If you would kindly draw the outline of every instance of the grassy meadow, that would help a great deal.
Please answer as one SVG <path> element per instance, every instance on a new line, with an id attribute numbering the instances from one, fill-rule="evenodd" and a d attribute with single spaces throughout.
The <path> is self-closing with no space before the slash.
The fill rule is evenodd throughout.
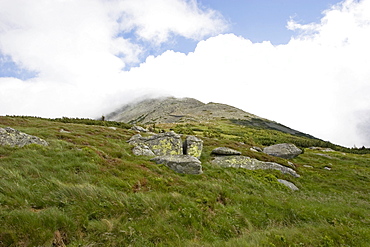
<path id="1" fill-rule="evenodd" d="M 61 119 L 53 120 L 28 117 L 0 117 L 0 127 L 11 127 L 46 140 L 50 146 L 30 145 L 23 147 L 0 146 L 0 246 L 204 246 L 320 246 L 324 247 L 339 246 L 370 246 L 370 155 L 364 150 L 351 150 L 318 140 L 294 136 L 275 131 L 236 125 L 226 120 L 204 123 L 156 125 L 157 130 L 174 130 L 179 133 L 197 135 L 205 142 L 201 159 L 204 173 L 200 175 L 190 175 L 178 174 L 163 165 L 156 165 L 147 157 L 136 157 L 131 152 L 131 146 L 126 142 L 134 133 L 127 124 L 105 121 Z M 272 170 L 253 171 L 231 168 L 223 168 L 211 165 L 211 150 L 219 145 L 239 150 L 245 155 L 265 161 L 273 161 L 293 168 L 302 176 L 298 178 Z M 290 161 L 249 150 L 254 146 L 261 147 L 281 142 L 291 142 L 304 149 L 304 153 Z M 277 182 L 277 178 L 293 182 L 300 190 L 296 192 Z M 336 150 L 332 152 L 308 149 L 312 146 L 330 147 Z"/>

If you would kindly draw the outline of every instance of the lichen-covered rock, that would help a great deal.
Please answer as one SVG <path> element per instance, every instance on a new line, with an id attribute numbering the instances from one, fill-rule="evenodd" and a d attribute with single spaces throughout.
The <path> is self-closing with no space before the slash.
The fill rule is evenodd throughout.
<path id="1" fill-rule="evenodd" d="M 295 191 L 299 190 L 299 188 L 294 184 L 293 183 L 286 180 L 281 179 L 277 179 L 279 183 L 280 183 L 286 186 L 292 190 Z"/>
<path id="2" fill-rule="evenodd" d="M 268 147 L 263 148 L 263 152 L 270 155 L 287 159 L 291 159 L 296 157 L 303 152 L 302 151 L 302 150 L 298 148 L 293 144 L 289 143 L 284 143 L 280 144 L 276 144 Z"/>
<path id="3" fill-rule="evenodd" d="M 196 158 L 192 156 L 188 155 L 168 155 L 164 156 L 158 156 L 152 159 L 152 161 L 156 162 L 158 164 L 163 164 L 165 165 L 176 172 L 186 174 L 203 174 L 202 169 L 201 162 Z"/>
<path id="4" fill-rule="evenodd" d="M 136 146 L 140 144 L 146 145 L 154 154 L 158 156 L 167 155 L 176 155 L 183 154 L 183 150 L 182 143 L 180 135 L 176 134 L 176 133 L 172 131 L 170 132 L 162 133 L 147 137 L 144 137 L 139 134 L 133 136 L 128 142 L 133 145 Z"/>
<path id="5" fill-rule="evenodd" d="M 238 156 L 234 155 L 232 156 L 218 156 L 214 158 L 211 162 L 213 164 L 218 165 L 223 167 L 227 167 L 242 168 L 251 170 L 264 169 L 272 169 L 281 171 L 282 173 L 289 174 L 295 177 L 300 177 L 300 175 L 296 173 L 293 169 L 284 166 L 273 162 L 265 162 L 245 156 Z"/>
<path id="6" fill-rule="evenodd" d="M 199 159 L 201 155 L 203 147 L 203 141 L 200 139 L 194 136 L 189 135 L 189 136 L 186 137 L 184 144 L 184 154 L 193 156 Z"/>
<path id="7" fill-rule="evenodd" d="M 37 144 L 47 146 L 48 144 L 46 141 L 38 137 L 30 135 L 27 134 L 14 129 L 9 127 L 5 127 L 7 128 L 0 128 L 0 145 L 2 145 L 17 146 L 22 147 L 29 144 Z"/>
<path id="8" fill-rule="evenodd" d="M 241 152 L 238 151 L 230 148 L 224 147 L 219 147 L 214 149 L 213 149 L 211 153 L 217 155 L 241 155 Z"/>

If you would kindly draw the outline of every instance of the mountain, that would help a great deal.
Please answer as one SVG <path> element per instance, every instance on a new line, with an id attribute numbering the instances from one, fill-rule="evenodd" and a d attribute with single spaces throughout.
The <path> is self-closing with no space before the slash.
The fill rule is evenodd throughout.
<path id="1" fill-rule="evenodd" d="M 225 104 L 211 102 L 207 104 L 192 98 L 184 98 L 165 97 L 161 98 L 147 99 L 141 101 L 125 105 L 119 109 L 107 115 L 106 120 L 123 122 L 133 124 L 140 124 L 147 125 L 155 123 L 184 123 L 195 122 L 216 121 L 224 119 L 228 119 L 235 124 L 245 126 L 275 130 L 294 135 L 317 139 L 312 136 L 293 129 L 273 121 L 259 117 L 232 106 Z"/>

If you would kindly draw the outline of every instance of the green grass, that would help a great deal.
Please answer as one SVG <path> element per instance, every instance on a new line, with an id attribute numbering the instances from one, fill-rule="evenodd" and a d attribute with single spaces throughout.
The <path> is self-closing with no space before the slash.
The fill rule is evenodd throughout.
<path id="1" fill-rule="evenodd" d="M 226 121 L 206 124 L 194 123 L 177 127 L 187 133 L 195 133 L 204 140 L 204 150 L 201 157 L 204 173 L 200 175 L 186 175 L 176 173 L 164 166 L 152 163 L 149 158 L 133 156 L 127 140 L 136 133 L 130 130 L 127 125 L 121 127 L 113 122 L 105 126 L 98 121 L 93 125 L 87 125 L 85 120 L 61 121 L 24 117 L 0 117 L 0 127 L 9 126 L 24 132 L 41 137 L 49 142 L 49 146 L 28 145 L 23 148 L 0 146 L 0 246 L 51 246 L 59 240 L 70 246 L 370 246 L 370 179 L 369 154 L 356 154 L 337 152 L 324 153 L 330 157 L 317 155 L 320 151 L 306 149 L 304 153 L 291 161 L 301 177 L 297 178 L 274 171 L 253 171 L 212 166 L 210 152 L 216 146 L 226 146 L 239 150 L 245 155 L 267 161 L 272 161 L 288 165 L 286 160 L 248 150 L 254 145 L 263 147 L 265 140 L 289 141 L 298 138 L 276 131 L 250 128 L 233 125 Z M 293 192 L 277 182 L 277 178 L 286 179 L 296 184 L 301 190 Z M 203 136 L 203 132 L 221 134 L 217 137 Z M 158 127 L 168 130 L 177 126 L 164 125 Z M 115 131 L 108 126 L 118 126 Z M 59 132 L 63 129 L 71 133 Z"/>

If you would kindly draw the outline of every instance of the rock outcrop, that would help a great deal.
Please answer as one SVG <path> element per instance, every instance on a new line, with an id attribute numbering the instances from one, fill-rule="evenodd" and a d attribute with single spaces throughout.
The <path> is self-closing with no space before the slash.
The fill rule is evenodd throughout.
<path id="1" fill-rule="evenodd" d="M 183 154 L 183 150 L 182 141 L 180 135 L 176 134 L 176 133 L 172 131 L 170 132 L 162 133 L 147 137 L 144 137 L 139 134 L 133 136 L 128 142 L 136 147 L 138 146 L 137 151 L 140 147 L 142 148 L 151 150 L 156 156 L 171 155 L 179 155 Z M 137 152 L 138 154 L 141 152 Z"/>
<path id="2" fill-rule="evenodd" d="M 155 156 L 174 155 L 188 155 L 193 156 L 199 159 L 201 155 L 203 147 L 203 141 L 195 136 L 187 136 L 183 144 L 181 136 L 172 131 L 170 132 L 162 133 L 153 135 L 148 137 L 144 137 L 139 134 L 133 135 L 128 142 L 134 146 L 133 151 L 135 155 Z"/>
<path id="3" fill-rule="evenodd" d="M 199 159 L 201 155 L 203 147 L 203 141 L 200 139 L 194 136 L 187 136 L 184 143 L 183 147 L 184 151 L 183 149 L 185 155 L 189 155 L 195 157 Z"/>
<path id="4" fill-rule="evenodd" d="M 202 167 L 199 159 L 201 155 L 203 147 L 203 141 L 195 136 L 187 136 L 183 144 L 182 141 L 181 136 L 172 131 L 170 132 L 156 134 L 148 137 L 144 137 L 139 134 L 133 135 L 128 142 L 134 146 L 132 151 L 134 155 L 157 156 L 151 160 L 159 164 L 164 164 L 171 169 L 179 173 L 192 174 L 202 174 Z"/>
<path id="5" fill-rule="evenodd" d="M 296 173 L 293 169 L 284 166 L 273 162 L 266 162 L 260 161 L 256 159 L 245 156 L 240 156 L 232 155 L 230 156 L 218 156 L 214 158 L 211 162 L 213 164 L 218 165 L 223 167 L 227 167 L 242 168 L 251 170 L 262 169 L 272 169 L 281 171 L 282 173 L 289 174 L 295 177 L 300 177 L 300 175 Z"/>
<path id="6" fill-rule="evenodd" d="M 186 174 L 203 174 L 202 169 L 201 162 L 196 158 L 192 156 L 188 155 L 168 155 L 164 156 L 158 156 L 152 159 L 152 161 L 156 162 L 158 164 L 163 164 L 165 165 L 176 172 Z"/>
<path id="7" fill-rule="evenodd" d="M 22 147 L 29 144 L 37 144 L 47 146 L 48 144 L 46 141 L 38 137 L 30 135 L 27 134 L 14 129 L 9 127 L 5 127 L 7 128 L 0 128 L 0 145 L 2 145 L 17 146 Z"/>
<path id="8" fill-rule="evenodd" d="M 223 147 L 219 147 L 214 149 L 213 149 L 211 153 L 215 155 L 241 155 L 241 152 L 238 151 L 230 148 Z"/>
<path id="9" fill-rule="evenodd" d="M 276 144 L 268 147 L 263 148 L 263 152 L 270 155 L 287 159 L 291 159 L 296 157 L 303 152 L 302 151 L 302 150 L 298 148 L 293 144 L 289 143 L 284 143 L 280 144 Z"/>

